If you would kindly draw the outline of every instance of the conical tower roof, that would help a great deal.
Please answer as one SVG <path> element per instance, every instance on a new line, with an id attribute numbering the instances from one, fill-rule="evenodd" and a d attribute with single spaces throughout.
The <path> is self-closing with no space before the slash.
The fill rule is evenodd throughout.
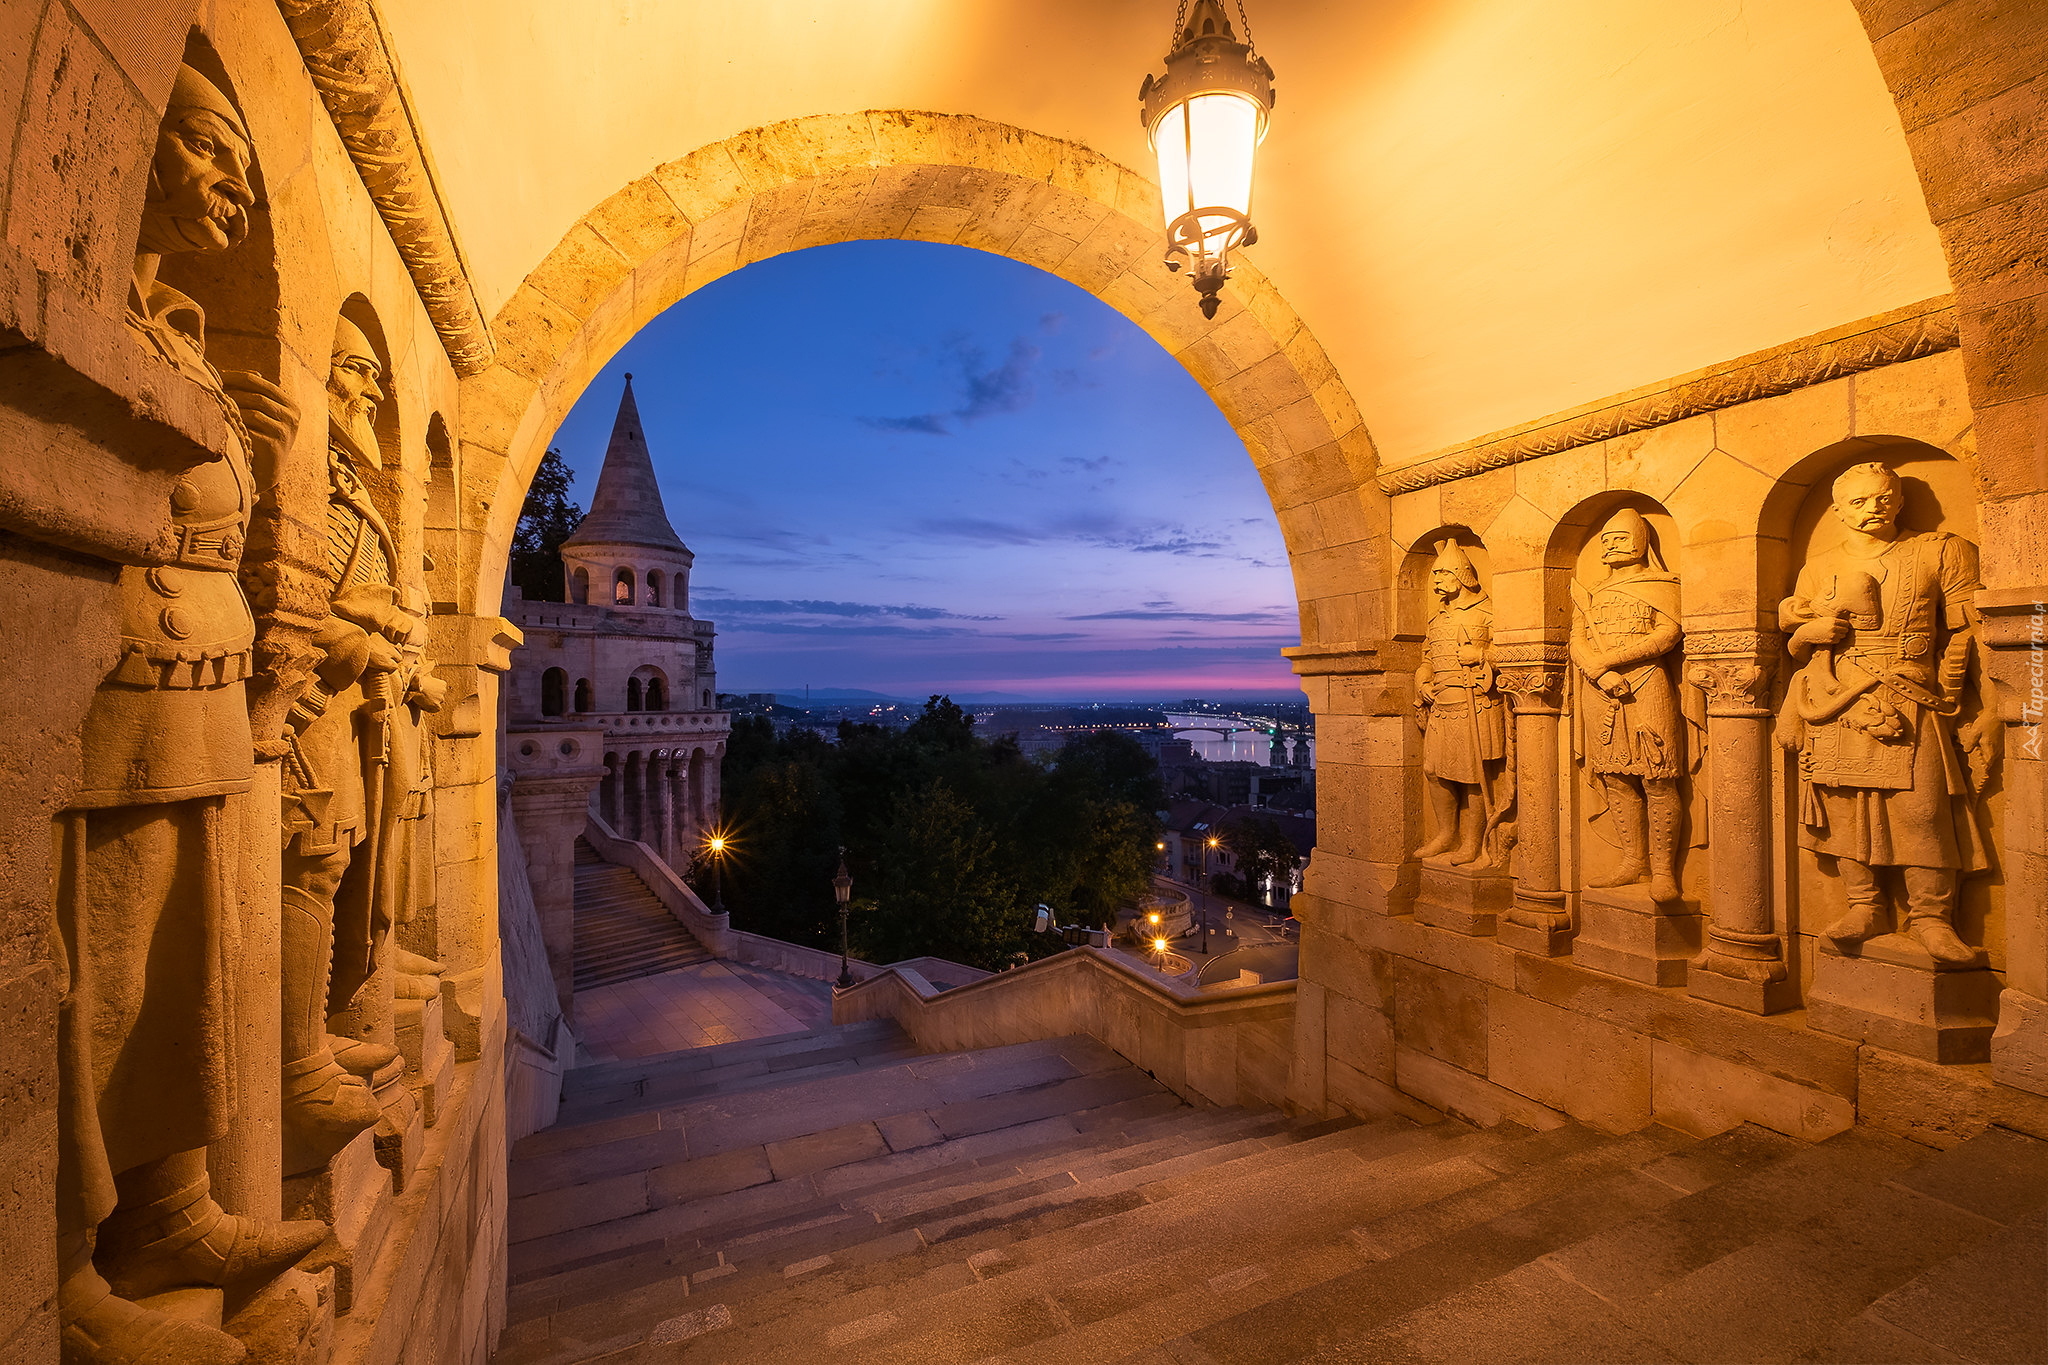
<path id="1" fill-rule="evenodd" d="M 612 433 L 588 514 L 564 543 L 564 548 L 620 544 L 689 553 L 667 518 L 628 373 Z"/>

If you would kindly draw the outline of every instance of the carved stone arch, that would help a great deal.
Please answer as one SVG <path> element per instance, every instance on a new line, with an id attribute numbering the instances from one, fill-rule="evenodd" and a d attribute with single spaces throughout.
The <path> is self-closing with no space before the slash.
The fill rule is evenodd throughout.
<path id="1" fill-rule="evenodd" d="M 470 523 L 485 533 L 470 600 L 489 601 L 501 579 L 517 512 L 550 433 L 608 359 L 653 317 L 693 290 L 747 264 L 804 247 L 858 239 L 903 238 L 979 248 L 1045 269 L 1089 291 L 1143 327 L 1185 366 L 1233 424 L 1261 475 L 1290 551 L 1305 642 L 1367 641 L 1385 635 L 1384 496 L 1372 482 L 1377 459 L 1356 407 L 1323 350 L 1293 310 L 1250 260 L 1242 260 L 1215 319 L 1203 319 L 1187 282 L 1163 267 L 1158 190 L 1149 180 L 1086 147 L 969 116 L 898 110 L 807 117 L 749 130 L 659 167 L 595 207 L 527 278 L 493 321 L 500 348 L 494 365 L 464 382 L 465 437 L 477 468 L 498 467 L 497 490 Z"/>

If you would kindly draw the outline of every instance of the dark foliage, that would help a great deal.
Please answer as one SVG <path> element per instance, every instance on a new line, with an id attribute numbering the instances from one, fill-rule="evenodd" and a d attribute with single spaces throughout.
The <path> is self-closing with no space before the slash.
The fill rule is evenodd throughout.
<path id="1" fill-rule="evenodd" d="M 528 491 L 513 537 L 509 563 L 509 577 L 529 601 L 561 602 L 566 600 L 565 572 L 560 557 L 560 545 L 572 534 L 585 512 L 567 497 L 575 472 L 566 465 L 559 449 L 550 448 L 544 455 Z"/>
<path id="2" fill-rule="evenodd" d="M 1026 932 L 1027 911 L 1038 903 L 1051 905 L 1062 923 L 1106 924 L 1149 887 L 1161 792 L 1156 766 L 1134 739 L 1112 731 L 1083 737 L 1044 764 L 1025 759 L 1011 739 L 978 739 L 970 716 L 944 696 L 933 696 L 913 724 L 901 730 L 843 721 L 834 744 L 805 729 L 777 735 L 766 717 L 736 719 L 724 763 L 725 814 L 733 838 L 723 895 L 736 927 L 818 947 L 837 948 L 838 923 L 830 882 L 842 844 L 855 885 L 851 934 L 855 954 L 880 963 L 927 954 L 994 969 L 1019 952 L 1040 956 L 1060 946 L 1053 937 Z M 710 880 L 701 864 L 691 879 L 707 894 Z"/>

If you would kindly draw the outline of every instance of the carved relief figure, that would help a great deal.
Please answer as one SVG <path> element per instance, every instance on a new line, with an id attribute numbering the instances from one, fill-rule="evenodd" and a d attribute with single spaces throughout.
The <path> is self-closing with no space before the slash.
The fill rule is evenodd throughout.
<path id="1" fill-rule="evenodd" d="M 230 966 L 235 928 L 234 836 L 227 799 L 250 788 L 253 758 L 244 683 L 252 668 L 253 618 L 235 577 L 252 501 L 249 460 L 257 452 L 274 459 L 288 445 L 297 417 L 281 391 L 257 375 L 216 373 L 205 357 L 204 316 L 197 305 L 157 277 L 164 255 L 231 249 L 247 236 L 252 142 L 231 102 L 197 70 L 181 66 L 158 137 L 138 242 L 127 322 L 145 346 L 218 399 L 232 435 L 221 457 L 193 466 L 178 480 L 165 511 L 174 549 L 162 564 L 122 569 L 123 633 L 120 660 L 96 692 L 83 733 L 85 783 L 77 807 L 65 815 L 57 897 L 65 989 L 60 1007 L 59 1294 L 66 1362 L 239 1362 L 245 1351 L 230 1335 L 135 1303 L 170 1288 L 259 1285 L 298 1260 L 326 1235 L 319 1222 L 274 1223 L 226 1214 L 211 1196 L 204 1148 L 225 1136 L 234 1108 Z"/>
<path id="2" fill-rule="evenodd" d="M 1508 752 L 1505 707 L 1496 684 L 1491 656 L 1494 608 L 1469 557 L 1455 540 L 1441 541 L 1431 575 L 1431 589 L 1441 603 L 1425 634 L 1424 660 L 1415 677 L 1424 730 L 1423 762 L 1432 832 L 1416 856 L 1426 858 L 1445 855 L 1452 865 L 1493 866 L 1502 859 L 1500 831 L 1512 805 L 1511 786 L 1504 772 Z"/>
<path id="3" fill-rule="evenodd" d="M 1648 880 L 1650 897 L 1659 903 L 1678 900 L 1677 861 L 1684 810 L 1678 780 L 1686 768 L 1684 723 L 1680 711 L 1674 665 L 1682 634 L 1678 579 L 1665 568 L 1644 517 L 1633 508 L 1623 508 L 1598 533 L 1600 560 L 1608 571 L 1596 587 L 1573 583 L 1574 616 L 1569 656 L 1580 679 L 1577 719 L 1584 766 L 1597 785 L 1610 836 L 1620 853 L 1618 866 L 1594 885 L 1620 887 Z"/>
<path id="4" fill-rule="evenodd" d="M 344 319 L 339 324 L 330 364 L 327 537 L 329 617 L 314 641 L 325 654 L 314 684 L 293 709 L 285 774 L 283 906 L 285 1163 L 287 1175 L 314 1169 L 381 1116 L 381 1108 L 365 1084 L 397 1057 L 388 1045 L 329 1030 L 377 970 L 393 919 L 402 918 L 414 884 L 406 837 L 419 818 L 424 777 L 417 712 L 438 708 L 441 684 L 424 670 L 419 619 L 401 598 L 396 542 L 370 497 L 356 464 L 381 466 L 374 425 L 383 368 L 361 329 Z M 438 964 L 415 958 L 408 964 L 438 971 Z"/>
<path id="5" fill-rule="evenodd" d="M 1847 908 L 1824 932 L 1837 943 L 1854 944 L 1887 931 L 1890 906 L 1878 869 L 1899 868 L 1905 894 L 1901 929 L 1941 962 L 1970 963 L 1977 953 L 1954 932 L 1953 919 L 1960 877 L 1990 866 L 1977 800 L 1996 762 L 2001 734 L 1988 709 L 1972 599 L 1979 586 L 1977 547 L 1947 532 L 1909 532 L 1898 527 L 1902 484 L 1892 469 L 1875 462 L 1852 466 L 1834 482 L 1831 511 L 1847 530 L 1842 546 L 1808 560 L 1779 612 L 1794 658 L 1803 664 L 1785 699 L 1779 739 L 1799 754 L 1801 846 L 1837 859 Z M 1957 728 L 1966 706 L 1976 717 Z"/>

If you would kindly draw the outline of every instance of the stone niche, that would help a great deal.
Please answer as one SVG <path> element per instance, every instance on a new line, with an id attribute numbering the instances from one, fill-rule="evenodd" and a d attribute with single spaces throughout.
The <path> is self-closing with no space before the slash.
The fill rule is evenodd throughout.
<path id="1" fill-rule="evenodd" d="M 2048 1128 L 2048 1109 L 2020 1069 L 1981 1068 L 2027 999 L 2007 986 L 2010 945 L 2039 943 L 2042 907 L 2007 898 L 2005 735 L 2024 715 L 1996 690 L 1977 612 L 2005 587 L 1978 581 L 1978 480 L 1960 354 L 1924 340 L 1944 328 L 1938 299 L 1902 324 L 1875 319 L 1861 369 L 1844 375 L 1826 337 L 1768 354 L 1792 369 L 1816 359 L 1809 383 L 1688 414 L 1683 398 L 1719 382 L 1712 372 L 1620 401 L 1636 429 L 1594 440 L 1550 437 L 1578 417 L 1382 472 L 1395 570 L 1391 636 L 1342 664 L 1302 661 L 1329 747 L 1330 815 L 1306 888 L 1299 1104 L 1385 1104 L 1395 1089 L 1481 1119 L 1567 1113 L 1616 1129 L 1658 1118 L 1705 1132 L 1747 1119 L 1814 1138 L 1866 1115 L 1888 1123 L 1940 1093 L 1947 1111 Z M 1464 834 L 1445 840 L 1446 780 L 1496 824 L 1478 858 Z M 1454 671 L 1495 703 L 1475 714 L 1441 684 Z M 1881 353 L 1889 325 L 1910 342 L 1896 360 Z M 1346 785 L 1406 799 L 1350 801 Z M 1483 784 L 1467 758 L 1488 755 Z"/>
<path id="2" fill-rule="evenodd" d="M 5 672 L 24 708 L 0 815 L 10 865 L 0 877 L 0 965 L 12 1013 L 0 1065 L 13 1078 L 0 1153 L 14 1177 L 0 1209 L 16 1236 L 0 1280 L 0 1359 L 252 1361 L 268 1365 L 485 1358 L 502 1314 L 504 1139 L 492 742 L 485 734 L 508 637 L 502 621 L 463 615 L 451 583 L 464 452 L 449 430 L 458 379 L 398 245 L 340 140 L 277 6 L 233 1 L 190 30 L 186 6 L 126 7 L 119 34 L 90 34 L 67 6 L 9 6 L 0 34 L 37 63 L 11 144 L 21 149 L 0 252 L 0 396 L 8 415 L 0 471 L 0 570 L 19 613 Z"/>

